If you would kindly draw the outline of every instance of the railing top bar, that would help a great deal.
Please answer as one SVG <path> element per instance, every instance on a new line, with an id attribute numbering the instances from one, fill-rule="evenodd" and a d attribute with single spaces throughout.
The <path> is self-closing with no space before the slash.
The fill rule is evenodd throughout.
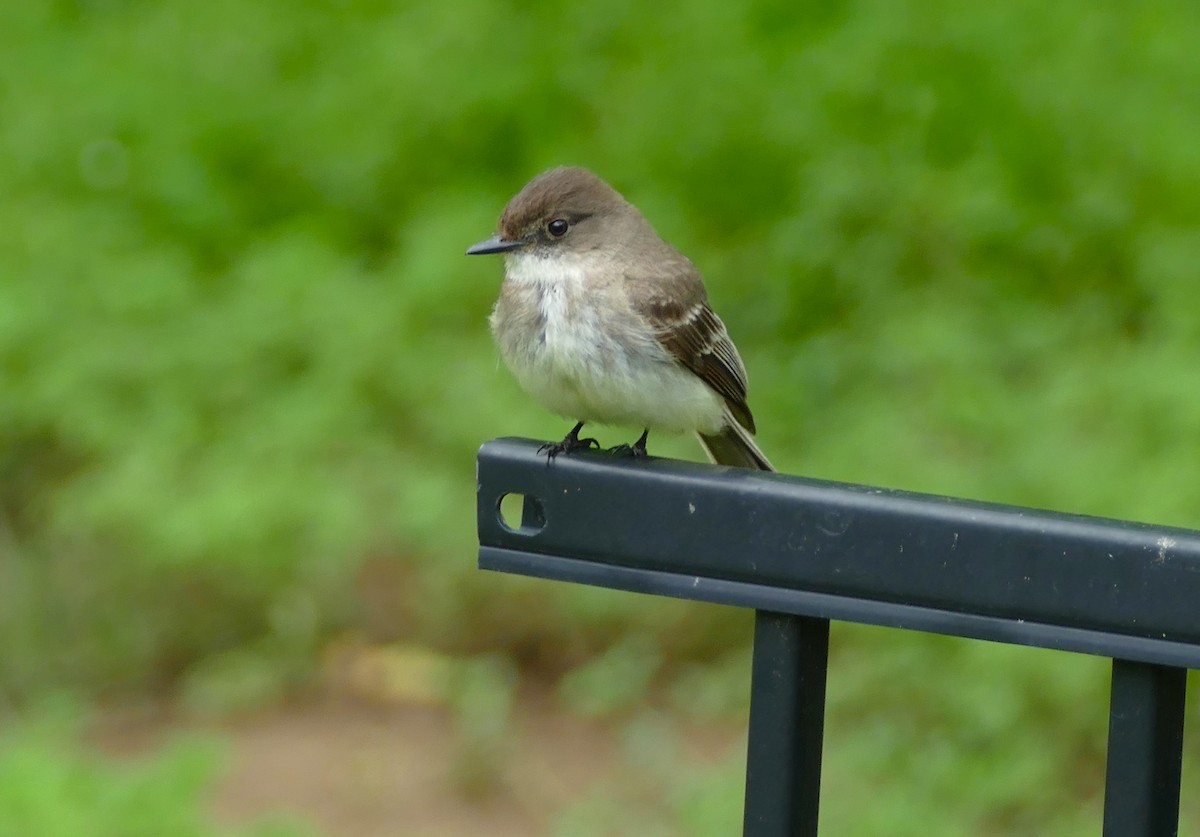
<path id="1" fill-rule="evenodd" d="M 770 608 L 773 588 L 849 598 L 869 608 L 871 602 L 1083 630 L 1114 635 L 1113 656 L 1123 656 L 1121 636 L 1170 643 L 1176 659 L 1180 644 L 1200 647 L 1200 532 L 1025 509 L 668 460 L 616 460 L 602 454 L 571 454 L 547 463 L 536 442 L 503 438 L 483 445 L 478 456 L 478 523 L 480 543 L 493 557 L 507 550 L 526 556 L 573 559 L 625 568 L 741 583 L 742 605 Z M 516 531 L 506 528 L 498 512 L 499 499 L 509 493 L 535 498 L 545 522 Z M 1090 653 L 1111 653 L 1089 640 Z M 552 572 L 524 570 L 530 574 L 555 577 Z"/>

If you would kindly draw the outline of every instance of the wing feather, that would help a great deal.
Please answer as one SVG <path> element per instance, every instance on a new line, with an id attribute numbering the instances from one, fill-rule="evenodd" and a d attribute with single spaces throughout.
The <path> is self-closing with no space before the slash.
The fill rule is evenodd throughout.
<path id="1" fill-rule="evenodd" d="M 637 306 L 654 328 L 659 342 L 674 357 L 723 397 L 737 421 L 751 433 L 755 432 L 754 420 L 746 402 L 747 380 L 745 368 L 724 324 L 708 304 L 703 284 L 693 267 L 691 272 L 675 275 L 669 283 L 662 283 L 661 293 L 643 296 Z"/>

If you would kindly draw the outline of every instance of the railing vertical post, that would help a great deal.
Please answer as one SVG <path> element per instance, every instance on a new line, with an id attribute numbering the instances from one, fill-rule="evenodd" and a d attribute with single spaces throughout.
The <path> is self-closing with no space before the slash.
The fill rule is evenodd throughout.
<path id="1" fill-rule="evenodd" d="M 1104 820 L 1104 837 L 1175 837 L 1178 829 L 1184 715 L 1187 669 L 1114 659 L 1113 664 Z"/>
<path id="2" fill-rule="evenodd" d="M 829 620 L 791 615 L 756 610 L 744 823 L 744 834 L 756 837 L 815 837 L 817 833 L 829 634 Z"/>

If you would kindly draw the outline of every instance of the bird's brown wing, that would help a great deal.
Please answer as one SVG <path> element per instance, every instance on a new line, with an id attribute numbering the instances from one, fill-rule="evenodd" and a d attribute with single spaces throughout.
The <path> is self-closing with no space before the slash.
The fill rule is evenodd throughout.
<path id="1" fill-rule="evenodd" d="M 723 323 L 708 304 L 702 281 L 693 269 L 655 282 L 656 292 L 634 294 L 635 306 L 654 328 L 660 344 L 678 360 L 724 398 L 732 414 L 740 424 L 752 433 L 756 431 L 753 417 L 746 403 L 747 379 L 743 363 Z"/>

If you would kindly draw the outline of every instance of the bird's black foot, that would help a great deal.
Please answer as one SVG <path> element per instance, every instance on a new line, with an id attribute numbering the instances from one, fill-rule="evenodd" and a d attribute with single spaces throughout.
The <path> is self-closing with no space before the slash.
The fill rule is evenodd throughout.
<path id="1" fill-rule="evenodd" d="M 623 444 L 610 448 L 608 452 L 615 455 L 626 456 L 637 458 L 648 456 L 646 445 L 648 434 L 648 429 L 631 445 L 627 444 Z"/>
<path id="2" fill-rule="evenodd" d="M 538 448 L 538 452 L 547 454 L 548 462 L 560 454 L 568 454 L 579 449 L 600 448 L 597 440 L 593 438 L 586 438 L 580 439 L 578 435 L 584 425 L 584 422 L 578 422 L 561 442 L 553 443 L 547 443 Z"/>

